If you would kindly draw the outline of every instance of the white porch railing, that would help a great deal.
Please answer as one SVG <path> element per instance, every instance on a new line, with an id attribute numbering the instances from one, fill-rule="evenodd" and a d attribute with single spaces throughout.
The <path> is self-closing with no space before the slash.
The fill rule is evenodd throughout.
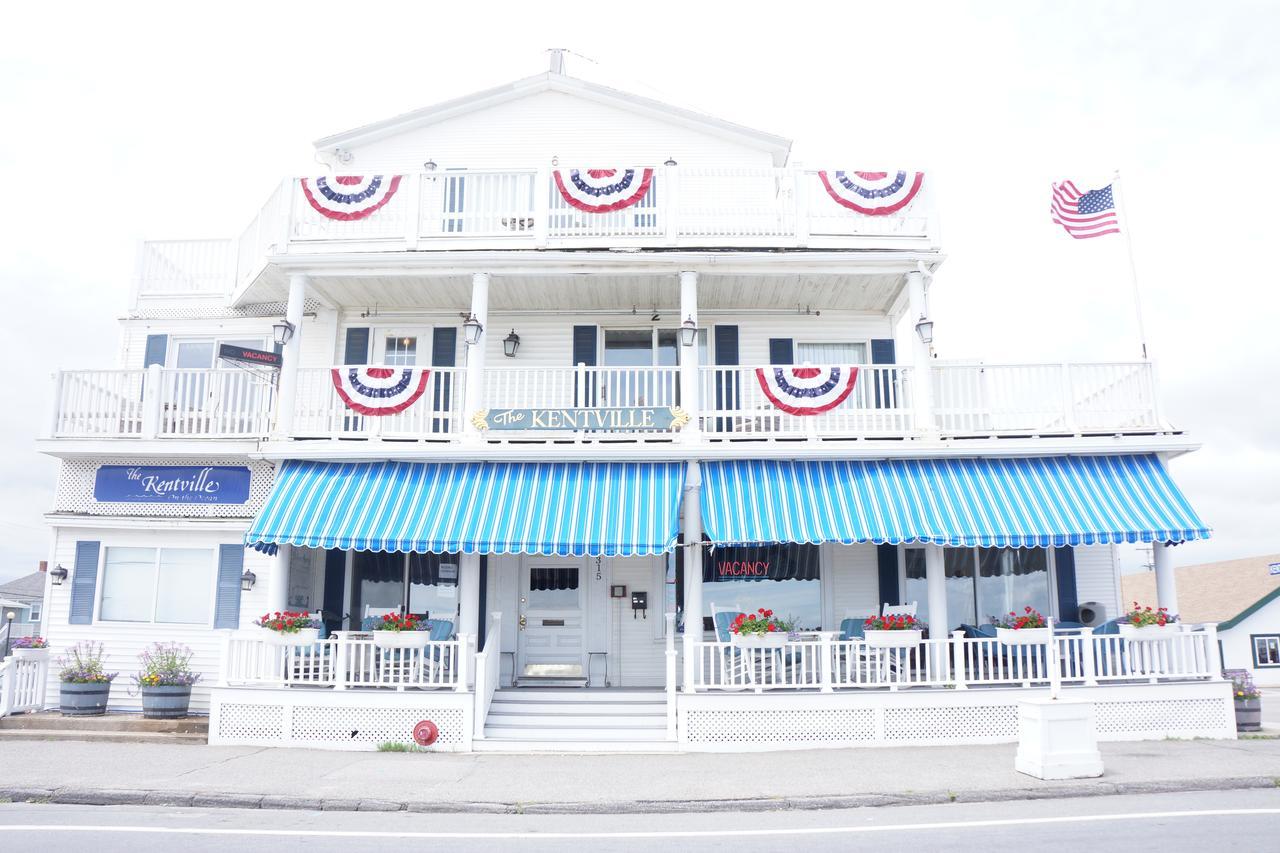
<path id="1" fill-rule="evenodd" d="M 237 267 L 236 246 L 235 241 L 224 239 L 178 240 L 146 241 L 140 245 L 137 262 L 136 283 L 138 294 L 142 296 L 224 296 Z"/>
<path id="2" fill-rule="evenodd" d="M 262 637 L 258 631 L 245 631 L 225 637 L 222 659 L 222 684 L 230 686 L 302 686 L 334 688 L 340 690 L 356 688 L 409 689 L 450 689 L 462 692 L 467 691 L 467 635 L 445 641 L 431 641 L 419 649 L 379 649 L 369 632 L 335 632 L 334 636 L 303 646 L 282 646 Z"/>
<path id="3" fill-rule="evenodd" d="M 0 662 L 0 718 L 12 714 L 43 709 L 48 679 L 48 669 L 49 663 L 47 654 L 39 659 L 22 659 L 11 656 Z"/>
<path id="4" fill-rule="evenodd" d="M 333 382 L 331 368 L 305 368 L 298 371 L 294 426 L 294 435 L 301 437 L 362 438 L 382 438 L 444 440 L 457 436 L 461 430 L 462 398 L 465 380 L 463 368 L 432 368 L 426 391 L 421 399 L 401 413 L 387 416 L 371 417 L 363 416 L 349 409 L 338 394 Z"/>
<path id="5" fill-rule="evenodd" d="M 501 661 L 501 613 L 496 611 L 492 613 L 485 632 L 485 649 L 475 654 L 475 697 L 473 731 L 475 738 L 480 739 L 484 737 L 485 722 L 500 681 Z"/>
<path id="6" fill-rule="evenodd" d="M 489 410 L 515 408 L 611 408 L 652 407 L 667 408 L 681 405 L 679 369 L 675 367 L 591 367 L 579 365 L 575 367 L 494 368 L 487 371 L 484 380 L 484 408 Z M 492 431 L 489 438 L 501 437 L 502 432 Z"/>
<path id="7" fill-rule="evenodd" d="M 702 429 L 708 435 L 722 437 L 737 435 L 784 438 L 910 435 L 916 427 L 909 386 L 912 368 L 896 365 L 858 366 L 858 375 L 850 395 L 831 411 L 811 416 L 795 416 L 778 409 L 766 394 L 757 371 L 771 371 L 774 367 L 705 367 L 700 369 L 700 394 Z"/>

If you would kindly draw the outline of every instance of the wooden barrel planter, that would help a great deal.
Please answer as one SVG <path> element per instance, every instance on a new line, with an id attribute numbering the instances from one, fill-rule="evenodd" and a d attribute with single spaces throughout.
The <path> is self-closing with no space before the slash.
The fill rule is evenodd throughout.
<path id="1" fill-rule="evenodd" d="M 180 718 L 188 716 L 192 687 L 188 685 L 182 686 L 171 685 L 167 686 L 141 686 L 143 713 L 144 718 L 153 719 L 167 719 Z"/>
<path id="2" fill-rule="evenodd" d="M 1236 698 L 1234 704 L 1237 732 L 1261 732 L 1261 698 L 1248 699 Z"/>
<path id="3" fill-rule="evenodd" d="M 106 711 L 112 682 L 94 682 L 84 683 L 60 682 L 60 712 L 67 716 L 89 716 L 104 715 Z"/>

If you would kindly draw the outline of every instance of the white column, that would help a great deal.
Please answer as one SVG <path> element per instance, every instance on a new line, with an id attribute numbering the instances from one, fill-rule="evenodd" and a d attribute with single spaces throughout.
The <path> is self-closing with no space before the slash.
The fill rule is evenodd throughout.
<path id="1" fill-rule="evenodd" d="M 460 558 L 458 583 L 459 587 L 459 615 L 456 630 L 457 634 L 477 634 L 479 626 L 480 574 L 480 556 L 476 554 L 462 554 Z"/>
<path id="2" fill-rule="evenodd" d="M 471 422 L 471 417 L 475 412 L 483 407 L 483 389 L 486 345 L 488 330 L 487 308 L 490 277 L 490 273 L 478 272 L 472 275 L 472 300 L 470 312 L 482 326 L 480 337 L 476 344 L 466 346 L 466 366 L 463 405 L 463 417 L 464 433 L 473 439 L 479 437 L 479 431 Z"/>
<path id="3" fill-rule="evenodd" d="M 684 553 L 684 611 L 685 617 L 684 642 L 683 691 L 693 692 L 696 651 L 693 644 L 702 641 L 703 635 L 702 542 L 702 529 L 700 503 L 701 485 L 700 464 L 694 460 L 689 462 L 684 494 L 683 511 L 683 534 L 686 545 Z"/>
<path id="4" fill-rule="evenodd" d="M 289 289 L 286 307 L 286 320 L 293 325 L 293 335 L 283 347 L 281 365 L 277 389 L 276 435 L 282 439 L 291 435 L 296 407 L 297 379 L 299 365 L 304 304 L 309 277 L 303 274 L 291 274 L 289 280 Z"/>
<path id="5" fill-rule="evenodd" d="M 267 594 L 267 612 L 273 612 L 287 610 L 288 588 L 288 578 L 291 559 L 292 546 L 281 545 L 275 558 L 271 565 L 271 573 L 268 579 Z"/>
<path id="6" fill-rule="evenodd" d="M 1172 554 L 1168 545 L 1160 543 L 1153 543 L 1153 559 L 1155 575 L 1158 607 L 1166 608 L 1169 614 L 1176 616 L 1179 612 L 1175 572 L 1172 563 Z"/>
<path id="7" fill-rule="evenodd" d="M 908 294 L 909 298 L 908 319 L 909 326 L 908 333 L 912 346 L 912 380 L 910 385 L 917 430 L 934 431 L 933 408 L 933 392 L 931 356 L 931 345 L 923 342 L 914 327 L 920 319 L 929 317 L 929 313 L 924 274 L 918 271 L 907 273 Z"/>
<path id="8" fill-rule="evenodd" d="M 680 355 L 680 393 L 681 407 L 689 416 L 691 420 L 683 429 L 683 439 L 687 442 L 697 441 L 700 433 L 699 364 L 699 348 L 695 337 L 694 345 L 686 347 L 681 344 Z M 691 271 L 683 271 L 679 273 L 680 289 L 680 321 L 682 325 L 690 320 L 698 325 L 698 299 L 697 295 L 698 273 Z"/>
<path id="9" fill-rule="evenodd" d="M 941 546 L 934 545 L 925 545 L 926 578 L 928 602 L 928 621 L 931 638 L 945 638 L 950 630 L 949 617 L 947 611 L 947 601 L 944 552 Z"/>

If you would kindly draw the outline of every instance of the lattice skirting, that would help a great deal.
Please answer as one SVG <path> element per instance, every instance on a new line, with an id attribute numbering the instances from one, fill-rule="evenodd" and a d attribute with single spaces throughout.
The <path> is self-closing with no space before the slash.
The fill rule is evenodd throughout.
<path id="1" fill-rule="evenodd" d="M 430 749 L 438 751 L 466 751 L 471 749 L 473 709 L 472 695 L 441 691 L 426 691 L 397 693 L 378 691 L 329 691 L 290 689 L 217 688 L 212 692 L 209 743 L 217 745 L 285 746 L 337 750 L 373 750 L 380 744 L 390 742 L 413 743 L 412 729 L 420 720 L 431 720 L 439 727 L 439 739 Z"/>

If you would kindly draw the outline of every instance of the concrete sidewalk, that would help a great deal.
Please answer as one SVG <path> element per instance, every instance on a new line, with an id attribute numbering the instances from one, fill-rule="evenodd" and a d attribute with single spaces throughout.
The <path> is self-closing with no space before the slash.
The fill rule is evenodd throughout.
<path id="1" fill-rule="evenodd" d="M 737 754 L 541 754 L 359 753 L 237 747 L 25 741 L 0 743 L 0 799 L 105 804 L 473 812 L 650 812 L 841 807 L 1095 795 L 1157 791 L 1280 786 L 1280 739 L 1161 741 L 1102 745 L 1107 774 L 1101 779 L 1048 784 L 1013 771 L 1014 745 L 864 749 Z"/>

